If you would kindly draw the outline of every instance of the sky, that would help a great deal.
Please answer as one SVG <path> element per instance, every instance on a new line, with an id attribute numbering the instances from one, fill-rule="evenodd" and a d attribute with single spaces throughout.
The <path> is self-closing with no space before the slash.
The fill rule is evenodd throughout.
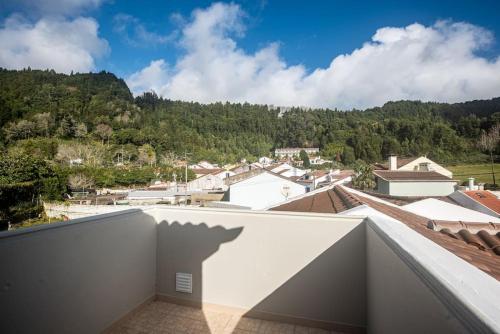
<path id="1" fill-rule="evenodd" d="M 64 73 L 109 71 L 124 79 L 135 95 L 152 90 L 166 98 L 207 103 L 217 101 L 246 102 L 284 106 L 305 106 L 347 109 L 379 106 L 390 100 L 416 100 L 446 102 L 459 102 L 500 96 L 500 1 L 447 1 L 291 1 L 244 1 L 223 2 L 176 0 L 165 1 L 75 0 L 2 0 L 0 7 L 0 67 L 11 69 L 52 69 Z"/>

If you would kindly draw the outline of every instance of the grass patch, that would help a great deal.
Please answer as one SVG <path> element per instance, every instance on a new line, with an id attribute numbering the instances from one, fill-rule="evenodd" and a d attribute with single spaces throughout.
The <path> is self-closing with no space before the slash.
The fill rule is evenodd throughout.
<path id="1" fill-rule="evenodd" d="M 446 168 L 453 172 L 453 179 L 459 180 L 462 182 L 467 182 L 469 177 L 475 177 L 475 183 L 484 183 L 493 184 L 493 178 L 491 174 L 491 164 L 463 164 L 465 165 L 448 166 Z M 494 168 L 496 179 L 497 184 L 500 183 L 500 164 L 495 164 Z"/>

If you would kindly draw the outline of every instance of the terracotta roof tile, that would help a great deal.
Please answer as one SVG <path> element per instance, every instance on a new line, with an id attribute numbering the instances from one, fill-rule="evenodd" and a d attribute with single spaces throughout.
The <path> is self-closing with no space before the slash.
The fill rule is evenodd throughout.
<path id="1" fill-rule="evenodd" d="M 343 186 L 335 186 L 334 188 L 295 200 L 271 209 L 277 211 L 292 211 L 326 213 L 338 213 L 357 206 L 365 204 L 378 211 L 403 223 L 425 237 L 500 281 L 500 223 L 481 223 L 438 221 L 429 219 L 394 206 L 362 195 L 353 193 Z"/>
<path id="2" fill-rule="evenodd" d="M 409 212 L 402 209 L 385 204 L 360 195 L 356 195 L 360 201 L 376 210 L 389 216 L 405 224 L 425 237 L 451 252 L 492 276 L 500 281 L 500 258 L 497 252 L 498 247 L 487 246 L 486 240 L 482 232 L 480 237 L 477 233 L 481 231 L 485 231 L 486 226 L 482 223 L 471 223 L 453 222 L 459 224 L 463 224 L 461 230 L 455 233 L 449 227 L 447 232 L 445 228 L 437 231 L 428 227 L 429 223 L 429 219 Z M 480 231 L 475 233 L 476 229 L 472 229 L 477 224 L 483 224 Z M 493 242 L 500 242 L 498 231 L 493 237 Z M 499 229 L 499 224 L 493 224 L 495 229 Z M 442 224 L 446 222 L 439 222 Z M 471 232 L 468 228 L 471 228 Z M 460 233 L 458 232 L 466 230 Z"/>
<path id="3" fill-rule="evenodd" d="M 338 213 L 362 204 L 350 194 L 344 190 L 338 187 L 334 187 L 334 188 L 319 192 L 313 195 L 303 197 L 294 201 L 288 202 L 276 207 L 269 209 L 273 211 L 288 211 L 303 212 L 326 213 Z"/>
<path id="4" fill-rule="evenodd" d="M 495 195 L 488 191 L 484 190 L 480 191 L 476 191 L 465 191 L 464 193 L 468 196 L 485 206 L 494 211 L 500 214 L 500 201 Z"/>

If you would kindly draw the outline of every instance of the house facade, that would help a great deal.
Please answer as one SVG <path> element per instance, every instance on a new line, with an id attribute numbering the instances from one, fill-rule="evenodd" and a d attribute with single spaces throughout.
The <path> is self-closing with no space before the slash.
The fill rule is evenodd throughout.
<path id="1" fill-rule="evenodd" d="M 382 164 L 375 164 L 375 170 L 382 170 L 415 171 L 433 171 L 448 177 L 452 178 L 454 173 L 428 158 L 424 156 L 419 157 L 407 158 L 399 158 L 395 155 L 389 156 L 388 163 Z"/>
<path id="2" fill-rule="evenodd" d="M 447 196 L 455 191 L 457 182 L 439 173 L 432 171 L 423 171 L 419 172 L 409 171 L 377 170 L 373 172 L 375 177 L 377 186 L 376 189 L 378 193 L 394 196 L 413 197 L 430 196 Z"/>
<path id="3" fill-rule="evenodd" d="M 314 155 L 319 153 L 319 148 L 277 148 L 279 149 L 275 149 L 275 156 L 278 158 L 284 158 L 288 157 L 289 158 L 294 157 L 298 157 L 300 153 L 300 151 L 304 150 L 308 155 Z"/>
<path id="4" fill-rule="evenodd" d="M 282 203 L 290 198 L 306 193 L 306 187 L 278 174 L 262 169 L 259 173 L 255 173 L 249 177 L 241 180 L 230 185 L 226 193 L 225 200 L 234 205 L 248 207 L 254 210 L 261 210 L 275 204 Z"/>

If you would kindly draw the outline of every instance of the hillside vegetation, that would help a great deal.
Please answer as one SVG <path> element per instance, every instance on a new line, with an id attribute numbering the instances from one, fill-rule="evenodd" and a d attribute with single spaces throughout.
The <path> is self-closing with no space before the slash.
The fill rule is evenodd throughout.
<path id="1" fill-rule="evenodd" d="M 390 102 L 381 107 L 347 111 L 320 109 L 305 110 L 296 108 L 284 113 L 263 105 L 228 103 L 205 104 L 166 100 L 153 93 L 146 93 L 134 99 L 124 81 L 109 73 L 63 75 L 50 71 L 29 70 L 17 71 L 0 69 L 0 124 L 3 149 L 11 153 L 24 153 L 64 163 L 79 158 L 93 167 L 114 165 L 118 162 L 124 165 L 153 165 L 171 162 L 174 157 L 189 152 L 192 160 L 206 159 L 218 163 L 236 162 L 243 158 L 251 159 L 267 154 L 276 147 L 299 146 L 320 147 L 325 158 L 335 158 L 341 163 L 350 164 L 359 158 L 367 162 L 382 161 L 389 153 L 402 156 L 425 155 L 442 163 L 481 162 L 486 158 L 476 147 L 477 137 L 500 119 L 500 98 L 456 104 L 426 103 L 415 101 Z"/>
<path id="2" fill-rule="evenodd" d="M 186 181 L 184 170 L 175 166 L 174 161 L 186 156 L 191 161 L 207 160 L 221 164 L 237 162 L 244 158 L 251 160 L 269 154 L 274 148 L 295 146 L 304 147 L 320 147 L 323 158 L 335 160 L 336 165 L 352 166 L 359 159 L 369 163 L 384 160 L 390 153 L 404 156 L 425 155 L 443 164 L 482 163 L 497 156 L 499 148 L 483 153 L 477 147 L 478 137 L 500 121 L 500 99 L 453 104 L 425 103 L 414 101 L 390 102 L 379 108 L 345 111 L 325 109 L 305 109 L 293 108 L 285 112 L 262 105 L 231 103 L 204 104 L 163 99 L 152 92 L 134 98 L 124 81 L 107 72 L 65 75 L 49 71 L 30 70 L 16 71 L 0 69 L 0 222 L 0 230 L 10 224 L 43 221 L 42 200 L 62 200 L 65 193 L 98 187 L 135 186 L 146 185 L 153 179 Z M 195 176 L 190 170 L 188 180 Z"/>

